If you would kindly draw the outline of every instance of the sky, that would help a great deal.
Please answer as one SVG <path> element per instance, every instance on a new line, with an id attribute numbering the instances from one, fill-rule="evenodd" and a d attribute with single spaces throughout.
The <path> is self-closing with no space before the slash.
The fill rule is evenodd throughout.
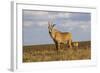
<path id="1" fill-rule="evenodd" d="M 72 34 L 72 40 L 75 41 L 87 41 L 91 40 L 91 15 L 90 13 L 86 13 L 80 12 L 82 13 L 76 12 L 61 12 L 45 11 L 41 11 L 27 10 L 23 10 L 22 17 L 23 22 L 22 25 L 23 23 L 22 31 L 23 35 L 22 33 L 23 39 L 23 45 L 34 45 L 49 44 L 54 43 L 49 34 L 48 29 L 48 21 L 50 21 L 55 24 L 56 24 L 55 27 L 58 30 L 62 32 L 71 32 Z"/>

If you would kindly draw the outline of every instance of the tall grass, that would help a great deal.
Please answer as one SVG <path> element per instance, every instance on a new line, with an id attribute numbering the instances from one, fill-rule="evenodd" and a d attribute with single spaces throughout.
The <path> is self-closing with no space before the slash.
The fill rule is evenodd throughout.
<path id="1" fill-rule="evenodd" d="M 54 44 L 41 45 L 27 46 L 23 46 L 23 62 L 36 62 L 49 61 L 53 61 L 68 60 L 80 60 L 87 59 L 91 59 L 91 46 L 89 45 L 91 45 L 89 41 L 87 42 L 79 42 L 79 47 L 78 48 L 74 47 L 71 49 L 72 48 L 67 48 L 66 45 L 62 45 L 59 51 L 57 51 Z"/>

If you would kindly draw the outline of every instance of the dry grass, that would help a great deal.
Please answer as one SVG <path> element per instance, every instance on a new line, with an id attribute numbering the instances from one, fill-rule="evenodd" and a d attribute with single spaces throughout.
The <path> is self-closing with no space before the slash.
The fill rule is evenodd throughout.
<path id="1" fill-rule="evenodd" d="M 62 45 L 60 50 L 58 52 L 56 49 L 54 44 L 41 45 L 27 46 L 23 46 L 23 62 L 36 62 L 49 61 L 53 61 L 68 60 L 80 60 L 87 59 L 91 59 L 91 46 L 90 41 L 86 42 L 79 42 L 79 47 L 77 48 L 73 47 L 72 49 L 66 47 L 66 45 Z"/>

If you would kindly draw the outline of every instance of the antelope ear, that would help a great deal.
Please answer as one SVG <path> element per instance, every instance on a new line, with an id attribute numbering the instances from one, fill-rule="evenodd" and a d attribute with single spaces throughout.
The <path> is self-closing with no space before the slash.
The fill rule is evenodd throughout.
<path id="1" fill-rule="evenodd" d="M 51 25 L 54 27 L 56 24 Z"/>

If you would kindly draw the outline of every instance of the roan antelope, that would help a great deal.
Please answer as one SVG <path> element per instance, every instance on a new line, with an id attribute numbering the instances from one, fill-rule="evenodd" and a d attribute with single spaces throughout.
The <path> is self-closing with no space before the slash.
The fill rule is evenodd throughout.
<path id="1" fill-rule="evenodd" d="M 72 48 L 72 34 L 69 32 L 62 32 L 58 30 L 55 28 L 54 29 L 55 24 L 50 24 L 52 23 L 48 22 L 48 27 L 49 33 L 54 42 L 56 46 L 56 49 L 59 50 L 60 48 L 61 42 L 63 44 L 67 43 L 70 48 Z"/>

